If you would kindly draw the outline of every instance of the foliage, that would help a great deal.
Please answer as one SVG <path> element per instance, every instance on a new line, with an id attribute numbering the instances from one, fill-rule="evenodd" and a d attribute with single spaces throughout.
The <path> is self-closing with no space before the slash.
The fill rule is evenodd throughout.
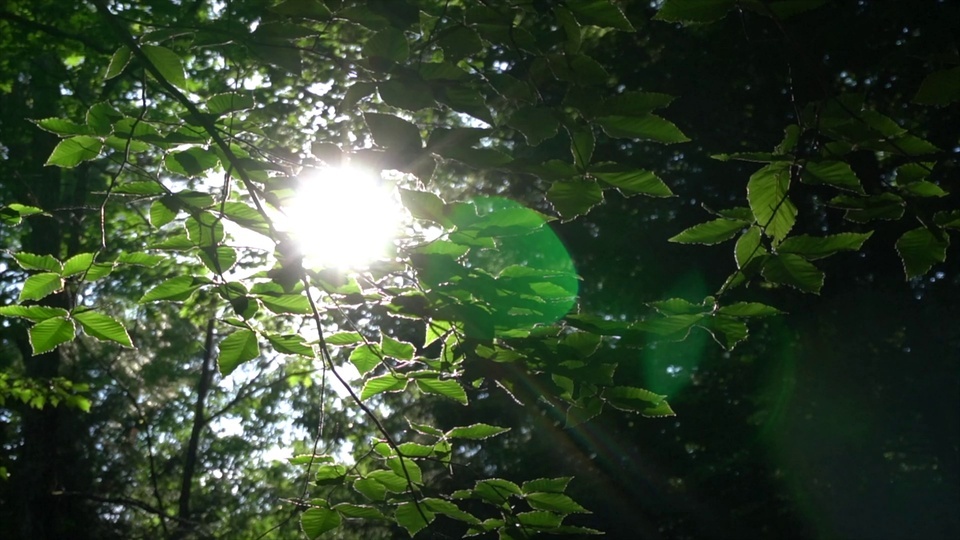
<path id="1" fill-rule="evenodd" d="M 584 218 L 611 197 L 670 197 L 675 193 L 658 172 L 637 163 L 635 149 L 698 144 L 670 118 L 674 95 L 626 85 L 601 54 L 605 43 L 636 28 L 614 1 L 576 0 L 561 3 L 371 2 L 289 0 L 262 10 L 258 2 L 238 2 L 212 9 L 166 5 L 158 10 L 92 0 L 87 17 L 121 45 L 114 50 L 91 46 L 81 54 L 94 99 L 31 121 L 57 139 L 42 163 L 59 171 L 56 182 L 75 181 L 92 170 L 99 187 L 77 188 L 91 209 L 83 239 L 37 249 L 11 245 L 9 262 L 18 266 L 18 295 L 0 314 L 24 322 L 32 355 L 59 354 L 77 340 L 100 347 L 149 348 L 131 329 L 130 313 L 171 314 L 154 303 L 180 303 L 192 335 L 202 340 L 196 412 L 203 419 L 213 378 L 213 348 L 221 381 L 253 369 L 268 356 L 285 358 L 325 384 L 328 374 L 340 388 L 351 417 L 367 426 L 352 435 L 353 456 L 311 450 L 290 459 L 310 481 L 293 500 L 303 533 L 313 539 L 355 520 L 383 521 L 415 535 L 441 517 L 457 523 L 459 533 L 518 538 L 538 533 L 593 534 L 598 531 L 564 522 L 588 511 L 566 494 L 569 477 L 521 481 L 482 476 L 464 487 L 453 471 L 466 467 L 474 447 L 509 430 L 492 424 L 446 425 L 409 417 L 405 426 L 390 417 L 406 403 L 442 398 L 451 406 L 473 406 L 472 394 L 502 389 L 521 402 L 543 401 L 564 412 L 566 427 L 580 425 L 610 408 L 656 418 L 675 415 L 666 396 L 623 374 L 622 357 L 639 344 L 680 341 L 705 331 L 727 351 L 748 337 L 748 323 L 782 312 L 741 292 L 752 283 L 819 294 L 827 281 L 820 260 L 864 247 L 884 220 L 899 228 L 895 248 L 910 279 L 945 261 L 958 218 L 943 181 L 955 158 L 856 93 L 830 91 L 799 104 L 777 147 L 714 154 L 715 160 L 761 164 L 743 179 L 742 197 L 668 239 L 675 243 L 715 245 L 735 239 L 730 273 L 718 290 L 701 298 L 660 297 L 635 321 L 576 306 L 582 277 L 552 226 Z M 277 217 L 293 200 L 307 170 L 346 163 L 397 173 L 397 196 L 412 218 L 392 258 L 361 270 L 313 267 Z M 662 24 L 706 25 L 739 10 L 784 33 L 784 21 L 822 7 L 823 2 L 665 1 L 653 17 Z M 26 240 L 62 209 L 11 193 L 1 212 Z M 931 72 L 914 93 L 920 107 L 956 103 L 955 67 Z M 802 222 L 808 200 L 843 214 L 844 224 L 814 236 Z M 24 377 L 1 390 L 33 406 L 42 394 Z M 527 373 L 540 394 L 530 397 L 504 370 Z M 110 289 L 144 275 L 141 293 L 111 296 Z M 181 496 L 177 527 L 199 533 Z M 321 395 L 318 441 L 332 440 Z M 237 240 L 242 230 L 272 247 L 266 252 Z M 859 171 L 864 154 L 878 171 L 868 179 Z M 83 383 L 57 389 L 69 404 Z M 501 195 L 522 184 L 533 186 L 515 200 Z M 199 441 L 200 422 L 186 438 Z M 473 186 L 472 178 L 488 179 L 487 187 Z"/>

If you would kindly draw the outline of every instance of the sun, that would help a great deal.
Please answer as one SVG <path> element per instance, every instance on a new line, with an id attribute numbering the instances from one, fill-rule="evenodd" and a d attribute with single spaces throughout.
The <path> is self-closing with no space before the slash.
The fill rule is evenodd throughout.
<path id="1" fill-rule="evenodd" d="M 372 172 L 358 168 L 343 167 L 315 169 L 300 176 L 296 195 L 284 209 L 286 225 L 304 257 L 304 264 L 309 267 L 356 269 L 388 255 L 392 243 L 402 222 L 402 212 L 391 185 Z"/>

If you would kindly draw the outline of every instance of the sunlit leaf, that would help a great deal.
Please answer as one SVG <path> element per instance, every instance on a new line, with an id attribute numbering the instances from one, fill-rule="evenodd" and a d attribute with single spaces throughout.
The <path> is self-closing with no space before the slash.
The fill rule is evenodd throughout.
<path id="1" fill-rule="evenodd" d="M 73 321 L 62 317 L 54 317 L 37 323 L 29 329 L 28 334 L 30 344 L 34 355 L 40 354 L 51 351 L 61 344 L 73 340 L 75 336 L 75 326 Z"/>
<path id="2" fill-rule="evenodd" d="M 210 281 L 190 275 L 186 276 L 178 276 L 167 280 L 150 290 L 140 298 L 139 303 L 143 303 L 160 300 L 167 300 L 178 301 L 185 300 L 195 291 L 203 285 Z"/>
<path id="3" fill-rule="evenodd" d="M 467 406 L 468 399 L 465 391 L 458 381 L 454 379 L 417 379 L 416 383 L 419 389 L 425 393 L 440 395 L 456 401 Z"/>
<path id="4" fill-rule="evenodd" d="M 668 241 L 673 242 L 691 244 L 700 244 L 713 245 L 728 240 L 732 238 L 748 224 L 746 222 L 735 220 L 730 220 L 721 218 L 714 220 L 699 224 L 689 228 L 670 238 Z"/>
<path id="5" fill-rule="evenodd" d="M 768 281 L 793 287 L 803 291 L 818 294 L 824 282 L 824 273 L 815 266 L 799 255 L 786 253 L 771 256 L 765 261 L 762 272 L 763 277 Z"/>
<path id="6" fill-rule="evenodd" d="M 564 220 L 570 220 L 587 212 L 603 200 L 602 188 L 594 181 L 573 181 L 569 182 L 554 182 L 547 193 L 547 198 Z"/>
<path id="7" fill-rule="evenodd" d="M 408 502 L 398 506 L 395 512 L 395 517 L 397 524 L 406 529 L 411 537 L 421 530 L 428 526 L 435 518 L 435 514 L 429 510 L 415 503 Z"/>
<path id="8" fill-rule="evenodd" d="M 808 260 L 814 260 L 830 256 L 841 251 L 856 251 L 860 249 L 865 241 L 871 236 L 872 232 L 866 233 L 843 233 L 822 237 L 817 237 L 806 235 L 793 236 L 786 239 L 777 247 L 777 253 L 793 253 L 801 256 Z"/>
<path id="9" fill-rule="evenodd" d="M 245 329 L 239 329 L 222 340 L 219 345 L 218 365 L 222 375 L 226 376 L 233 372 L 239 365 L 255 358 L 260 354 L 258 338 L 255 332 Z"/>
<path id="10" fill-rule="evenodd" d="M 796 223 L 797 209 L 787 196 L 790 184 L 790 171 L 788 165 L 776 163 L 762 168 L 751 176 L 747 186 L 749 204 L 757 222 L 767 235 L 777 242 L 783 240 Z"/>
<path id="11" fill-rule="evenodd" d="M 510 430 L 510 428 L 505 428 L 482 423 L 478 423 L 467 426 L 453 428 L 446 432 L 445 437 L 450 438 L 460 438 L 465 439 L 480 440 L 495 436 Z"/>
<path id="12" fill-rule="evenodd" d="M 20 267 L 26 270 L 35 270 L 55 273 L 60 274 L 63 270 L 62 265 L 59 260 L 50 255 L 40 255 L 24 252 L 14 253 L 14 258 Z"/>
<path id="13" fill-rule="evenodd" d="M 320 538 L 323 534 L 341 527 L 341 515 L 335 510 L 324 508 L 310 508 L 300 514 L 300 521 L 302 530 L 310 540 Z"/>
<path id="14" fill-rule="evenodd" d="M 161 77 L 171 84 L 183 90 L 187 90 L 186 80 L 180 57 L 171 50 L 161 46 L 153 45 L 142 45 L 141 50 L 150 62 L 154 66 Z"/>
<path id="15" fill-rule="evenodd" d="M 842 161 L 823 161 L 819 162 L 809 162 L 805 164 L 802 177 L 805 182 L 816 184 L 827 184 L 842 189 L 862 194 L 864 191 L 859 178 L 855 174 L 850 165 Z"/>
<path id="16" fill-rule="evenodd" d="M 103 144 L 101 140 L 97 138 L 88 136 L 76 136 L 62 140 L 54 149 L 45 165 L 52 166 L 58 166 L 64 168 L 72 168 L 84 161 L 90 160 L 98 157 L 102 148 Z"/>
<path id="17" fill-rule="evenodd" d="M 577 503 L 570 497 L 561 493 L 537 492 L 524 494 L 526 501 L 535 509 L 563 513 L 591 513 Z"/>
<path id="18" fill-rule="evenodd" d="M 63 288 L 64 284 L 63 280 L 59 274 L 51 273 L 40 273 L 29 276 L 25 281 L 17 301 L 22 302 L 30 300 L 39 300 L 47 296 L 52 293 L 59 291 Z"/>
<path id="19" fill-rule="evenodd" d="M 81 311 L 77 310 L 72 314 L 72 318 L 80 324 L 86 334 L 99 340 L 112 341 L 129 348 L 134 348 L 131 340 L 124 326 L 119 321 L 112 317 L 92 310 Z"/>
<path id="20" fill-rule="evenodd" d="M 45 306 L 33 305 L 26 306 L 20 305 L 10 305 L 8 306 L 0 306 L 0 316 L 25 318 L 37 322 L 56 317 L 65 317 L 69 314 L 66 309 Z"/>
<path id="21" fill-rule="evenodd" d="M 349 359 L 362 375 L 374 369 L 382 360 L 382 353 L 378 344 L 365 344 L 357 347 L 350 354 Z"/>
<path id="22" fill-rule="evenodd" d="M 371 378 L 365 381 L 362 389 L 360 395 L 361 400 L 365 400 L 384 392 L 396 392 L 404 390 L 406 388 L 408 381 L 405 377 L 399 377 L 393 374 L 388 374 L 381 376 Z"/>

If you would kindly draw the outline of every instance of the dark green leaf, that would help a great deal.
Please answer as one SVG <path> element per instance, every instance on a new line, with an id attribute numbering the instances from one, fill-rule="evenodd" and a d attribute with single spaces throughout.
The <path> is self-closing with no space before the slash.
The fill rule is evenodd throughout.
<path id="1" fill-rule="evenodd" d="M 131 57 L 131 52 L 130 48 L 124 45 L 117 49 L 113 55 L 110 62 L 105 75 L 105 79 L 108 80 L 121 74 L 122 72 L 128 64 Z"/>
<path id="2" fill-rule="evenodd" d="M 162 78 L 171 84 L 183 90 L 187 90 L 186 80 L 182 64 L 179 56 L 175 53 L 167 48 L 155 45 L 142 45 L 141 50 L 150 62 L 156 69 Z"/>
<path id="3" fill-rule="evenodd" d="M 824 282 L 824 274 L 815 266 L 799 255 L 787 253 L 771 256 L 765 261 L 762 272 L 763 277 L 771 282 L 786 285 L 803 291 L 818 294 Z"/>
<path id="4" fill-rule="evenodd" d="M 602 188 L 594 181 L 572 181 L 568 182 L 554 182 L 547 194 L 547 198 L 564 220 L 568 221 L 587 212 L 603 200 Z"/>
<path id="5" fill-rule="evenodd" d="M 436 107 L 436 103 L 432 96 L 432 91 L 429 85 L 418 79 L 400 79 L 394 78 L 378 84 L 378 91 L 381 98 L 384 102 L 391 106 L 413 111 Z"/>
<path id="6" fill-rule="evenodd" d="M 943 197 L 949 194 L 935 183 L 928 181 L 918 181 L 900 187 L 900 190 L 905 194 L 917 197 Z"/>
<path id="7" fill-rule="evenodd" d="M 411 343 L 399 341 L 383 333 L 381 341 L 381 349 L 384 355 L 389 356 L 398 360 L 412 360 L 415 352 L 415 348 Z"/>
<path id="8" fill-rule="evenodd" d="M 914 99 L 915 102 L 924 104 L 935 105 L 946 105 L 960 100 L 960 67 L 954 67 L 934 72 L 927 76 L 922 83 Z"/>
<path id="9" fill-rule="evenodd" d="M 174 173 L 192 177 L 201 175 L 206 171 L 214 167 L 220 162 L 215 152 L 198 147 L 193 147 L 186 150 L 172 153 L 167 155 L 164 159 L 164 163 L 169 171 Z"/>
<path id="10" fill-rule="evenodd" d="M 673 191 L 654 173 L 643 169 L 630 168 L 613 164 L 593 166 L 588 173 L 594 177 L 616 187 L 626 196 L 640 194 L 657 197 L 674 197 Z"/>
<path id="11" fill-rule="evenodd" d="M 571 0 L 567 2 L 567 7 L 572 11 L 579 22 L 584 25 L 591 25 L 603 28 L 611 28 L 630 32 L 635 31 L 633 27 L 618 7 L 614 5 L 608 0 Z"/>
<path id="12" fill-rule="evenodd" d="M 904 233 L 896 243 L 896 248 L 903 262 L 903 265 L 907 278 L 911 278 L 924 275 L 934 264 L 944 262 L 946 258 L 946 250 L 949 245 L 949 237 L 943 233 L 937 234 L 927 228 L 921 227 Z"/>
<path id="13" fill-rule="evenodd" d="M 321 0 L 286 0 L 269 9 L 275 13 L 292 17 L 324 21 L 329 19 L 332 15 L 329 9 Z"/>
<path id="14" fill-rule="evenodd" d="M 656 20 L 686 24 L 707 23 L 724 18 L 727 12 L 736 6 L 738 0 L 665 0 L 654 18 Z"/>
<path id="15" fill-rule="evenodd" d="M 393 115 L 367 112 L 363 117 L 370 130 L 375 143 L 379 146 L 400 151 L 420 150 L 423 145 L 419 128 L 407 121 Z"/>
<path id="16" fill-rule="evenodd" d="M 656 109 L 668 106 L 675 98 L 669 94 L 647 92 L 627 91 L 606 100 L 603 104 L 603 116 L 642 116 Z"/>
<path id="17" fill-rule="evenodd" d="M 363 48 L 362 56 L 372 59 L 382 59 L 397 63 L 401 63 L 405 61 L 409 55 L 409 47 L 405 37 L 401 31 L 394 28 L 384 28 L 369 38 Z"/>
<path id="18" fill-rule="evenodd" d="M 850 165 L 842 161 L 824 161 L 820 162 L 809 162 L 805 164 L 802 177 L 805 182 L 815 184 L 824 183 L 842 189 L 862 194 L 864 191 L 859 179 L 851 168 Z"/>
<path id="19" fill-rule="evenodd" d="M 634 116 L 614 115 L 597 118 L 597 122 L 608 136 L 616 138 L 626 138 L 655 141 L 667 144 L 686 142 L 690 140 L 678 127 L 668 120 L 653 114 Z"/>
<path id="20" fill-rule="evenodd" d="M 233 372 L 239 365 L 243 363 L 258 357 L 260 353 L 257 335 L 253 331 L 245 329 L 240 329 L 229 335 L 220 342 L 219 347 L 218 365 L 222 375 L 226 376 Z"/>
<path id="21" fill-rule="evenodd" d="M 541 107 L 527 106 L 519 109 L 511 115 L 506 124 L 520 131 L 524 136 L 528 145 L 535 146 L 557 134 L 559 123 L 552 109 Z"/>
<path id="22" fill-rule="evenodd" d="M 456 62 L 463 59 L 471 56 L 483 50 L 483 44 L 477 32 L 468 26 L 457 26 L 447 31 L 444 31 L 438 42 L 444 53 L 444 60 L 452 62 Z"/>
<path id="23" fill-rule="evenodd" d="M 528 481 L 523 483 L 521 487 L 522 492 L 526 494 L 536 492 L 563 493 L 573 477 L 559 477 L 557 478 L 542 478 Z"/>
<path id="24" fill-rule="evenodd" d="M 253 108 L 255 105 L 254 99 L 250 94 L 230 93 L 222 93 L 210 97 L 206 102 L 207 109 L 210 113 L 218 116 L 229 113 Z"/>
<path id="25" fill-rule="evenodd" d="M 739 302 L 721 307 L 718 311 L 722 314 L 735 317 L 747 317 L 768 316 L 782 314 L 783 312 L 771 306 L 755 302 Z"/>
<path id="26" fill-rule="evenodd" d="M 54 317 L 39 322 L 30 328 L 28 334 L 30 344 L 34 355 L 40 354 L 51 351 L 61 344 L 73 340 L 75 336 L 75 326 L 73 321 L 62 317 Z"/>
<path id="27" fill-rule="evenodd" d="M 94 134 L 93 130 L 88 126 L 75 123 L 69 120 L 58 118 L 46 118 L 35 122 L 37 126 L 44 130 L 61 136 L 76 135 L 90 135 Z"/>
<path id="28" fill-rule="evenodd" d="M 902 218 L 905 207 L 905 201 L 897 195 L 892 193 L 880 193 L 882 194 L 865 197 L 859 197 L 843 195 L 832 198 L 828 204 L 832 206 L 847 209 L 845 219 L 859 223 L 863 223 L 874 220 L 896 220 Z"/>

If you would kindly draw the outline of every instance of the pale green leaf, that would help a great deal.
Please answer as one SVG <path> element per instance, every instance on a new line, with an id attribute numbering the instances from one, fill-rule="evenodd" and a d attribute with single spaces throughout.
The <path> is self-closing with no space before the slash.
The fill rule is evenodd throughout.
<path id="1" fill-rule="evenodd" d="M 418 508 L 417 504 L 409 502 L 398 506 L 395 512 L 396 523 L 407 530 L 411 537 L 421 530 L 428 526 L 435 518 L 435 514 L 422 506 Z"/>
<path id="2" fill-rule="evenodd" d="M 793 236 L 786 239 L 777 247 L 777 253 L 793 253 L 801 256 L 808 260 L 814 260 L 830 256 L 841 251 L 856 251 L 860 249 L 865 241 L 872 235 L 872 231 L 867 233 L 843 233 L 822 237 L 817 237 L 806 235 Z"/>
<path id="3" fill-rule="evenodd" d="M 63 270 L 62 265 L 58 259 L 50 255 L 40 255 L 23 252 L 14 253 L 14 258 L 20 267 L 26 270 L 35 270 L 60 274 Z"/>
<path id="4" fill-rule="evenodd" d="M 784 313 L 773 306 L 755 302 L 738 302 L 719 308 L 718 313 L 735 317 L 747 317 L 770 316 Z"/>
<path id="5" fill-rule="evenodd" d="M 325 344 L 337 346 L 350 345 L 363 342 L 363 338 L 358 332 L 341 332 L 324 337 Z"/>
<path id="6" fill-rule="evenodd" d="M 84 161 L 93 159 L 99 156 L 103 145 L 102 141 L 98 138 L 87 136 L 75 136 L 60 141 L 51 154 L 45 165 L 66 168 L 72 168 Z"/>
<path id="7" fill-rule="evenodd" d="M 606 166 L 596 166 L 589 171 L 590 175 L 617 188 L 626 196 L 640 194 L 657 197 L 673 197 L 673 193 L 667 185 L 653 172 L 642 169 L 625 169 L 621 166 L 611 164 Z"/>
<path id="8" fill-rule="evenodd" d="M 220 371 L 223 376 L 227 376 L 241 364 L 258 357 L 260 353 L 257 335 L 253 331 L 245 329 L 239 329 L 222 340 L 219 345 L 219 350 L 218 363 Z"/>
<path id="9" fill-rule="evenodd" d="M 128 64 L 131 57 L 131 49 L 125 45 L 117 49 L 114 54 L 113 54 L 105 75 L 105 79 L 108 80 L 121 74 Z"/>
<path id="10" fill-rule="evenodd" d="M 813 184 L 826 184 L 849 191 L 862 194 L 864 191 L 859 178 L 855 174 L 850 165 L 842 161 L 824 161 L 820 162 L 809 162 L 805 164 L 802 178 L 805 182 Z"/>
<path id="11" fill-rule="evenodd" d="M 75 336 L 75 326 L 73 321 L 62 317 L 54 317 L 37 323 L 29 329 L 28 334 L 30 344 L 34 355 L 40 354 L 51 351 L 61 344 L 73 340 Z"/>
<path id="12" fill-rule="evenodd" d="M 634 116 L 613 115 L 597 118 L 597 122 L 608 136 L 616 138 L 625 138 L 654 141 L 669 144 L 685 142 L 690 140 L 678 127 L 668 120 L 653 114 Z"/>
<path id="13" fill-rule="evenodd" d="M 49 319 L 55 317 L 66 317 L 68 314 L 67 310 L 60 308 L 46 306 L 32 305 L 27 306 L 19 305 L 10 305 L 8 306 L 0 306 L 0 316 L 25 318 L 37 322 Z"/>
<path id="14" fill-rule="evenodd" d="M 366 380 L 361 391 L 360 396 L 361 400 L 366 400 L 381 393 L 388 392 L 397 392 L 405 389 L 408 382 L 406 378 L 397 376 L 391 373 L 386 375 L 371 378 Z"/>
<path id="15" fill-rule="evenodd" d="M 87 271 L 93 263 L 94 259 L 94 253 L 81 253 L 72 257 L 64 262 L 63 269 L 61 275 L 64 277 L 80 274 Z"/>
<path id="16" fill-rule="evenodd" d="M 412 360 L 416 349 L 411 343 L 399 341 L 383 333 L 381 341 L 381 349 L 384 355 L 389 356 L 398 360 Z"/>
<path id="17" fill-rule="evenodd" d="M 378 344 L 365 344 L 357 347 L 352 351 L 349 357 L 350 362 L 354 364 L 360 374 L 365 374 L 379 365 L 382 359 L 382 353 Z"/>
<path id="18" fill-rule="evenodd" d="M 495 436 L 507 432 L 511 428 L 505 428 L 482 423 L 477 423 L 467 426 L 457 427 L 453 428 L 446 432 L 445 438 L 458 438 L 476 440 L 480 440 Z"/>
<path id="19" fill-rule="evenodd" d="M 139 303 L 144 303 L 152 301 L 163 300 L 181 301 L 186 299 L 195 291 L 209 281 L 192 276 L 186 275 L 168 279 L 150 290 L 139 300 Z"/>
<path id="20" fill-rule="evenodd" d="M 747 188 L 750 207 L 756 219 L 757 224 L 764 228 L 766 235 L 778 242 L 784 239 L 795 224 L 797 213 L 797 209 L 787 196 L 790 184 L 790 170 L 788 164 L 774 163 L 762 168 L 751 176 Z"/>
<path id="21" fill-rule="evenodd" d="M 525 498 L 533 509 L 555 512 L 566 514 L 571 513 L 591 513 L 577 503 L 571 497 L 561 493 L 540 492 L 526 493 Z"/>
<path id="22" fill-rule="evenodd" d="M 64 284 L 63 280 L 59 274 L 51 273 L 39 273 L 28 277 L 24 283 L 18 299 L 19 302 L 30 300 L 39 300 L 47 296 L 52 293 L 59 291 L 63 288 Z"/>
<path id="23" fill-rule="evenodd" d="M 698 24 L 716 21 L 726 16 L 727 12 L 736 6 L 738 0 L 665 0 L 654 18 L 656 20 L 686 24 Z"/>
<path id="24" fill-rule="evenodd" d="M 324 508 L 310 508 L 300 514 L 300 521 L 302 530 L 310 540 L 313 540 L 320 537 L 325 533 L 339 528 L 341 524 L 341 514 L 335 510 Z"/>
<path id="25" fill-rule="evenodd" d="M 207 109 L 210 113 L 218 116 L 234 112 L 253 108 L 255 104 L 254 98 L 250 94 L 230 93 L 222 93 L 210 97 L 206 102 Z"/>
<path id="26" fill-rule="evenodd" d="M 416 382 L 419 389 L 424 393 L 435 394 L 449 398 L 467 406 L 468 399 L 465 391 L 458 381 L 454 379 L 447 379 L 443 380 L 437 379 L 417 379 Z"/>
<path id="27" fill-rule="evenodd" d="M 80 324 L 86 334 L 97 339 L 105 341 L 112 341 L 129 348 L 134 348 L 131 340 L 124 326 L 119 321 L 112 317 L 95 311 L 88 310 L 86 311 L 76 311 L 72 314 L 72 318 Z"/>

